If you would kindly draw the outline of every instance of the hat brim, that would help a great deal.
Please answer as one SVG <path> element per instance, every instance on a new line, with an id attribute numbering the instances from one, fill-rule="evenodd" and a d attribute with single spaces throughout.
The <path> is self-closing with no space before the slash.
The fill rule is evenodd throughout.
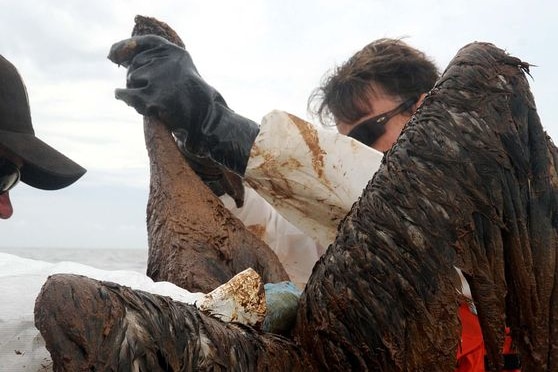
<path id="1" fill-rule="evenodd" d="M 63 188 L 70 185 L 79 179 L 87 170 L 33 135 L 31 134 L 9 132 L 0 130 L 0 145 L 22 159 L 24 163 L 20 170 L 21 172 L 21 181 L 33 187 L 45 190 L 54 190 Z"/>

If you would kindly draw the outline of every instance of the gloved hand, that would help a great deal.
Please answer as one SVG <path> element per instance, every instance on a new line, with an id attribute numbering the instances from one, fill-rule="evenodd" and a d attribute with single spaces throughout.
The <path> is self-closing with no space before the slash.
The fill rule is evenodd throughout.
<path id="1" fill-rule="evenodd" d="M 124 101 L 135 108 L 140 114 L 157 117 L 174 131 L 181 130 L 185 133 L 185 147 L 189 153 L 202 158 L 208 157 L 239 175 L 244 175 L 251 148 L 259 130 L 257 124 L 235 113 L 229 109 L 221 95 L 200 76 L 188 52 L 184 49 L 158 36 L 147 35 L 133 37 L 114 44 L 109 54 L 109 60 L 128 67 L 126 89 L 116 89 L 116 98 Z"/>
<path id="2" fill-rule="evenodd" d="M 174 133 L 177 145 L 190 167 L 213 192 L 217 197 L 227 194 L 233 198 L 238 209 L 244 205 L 244 196 L 245 192 L 242 178 L 235 173 L 229 171 L 224 167 L 215 162 L 210 158 L 204 157 L 200 157 L 190 153 L 185 146 L 185 138 L 182 130 L 176 130 Z"/>

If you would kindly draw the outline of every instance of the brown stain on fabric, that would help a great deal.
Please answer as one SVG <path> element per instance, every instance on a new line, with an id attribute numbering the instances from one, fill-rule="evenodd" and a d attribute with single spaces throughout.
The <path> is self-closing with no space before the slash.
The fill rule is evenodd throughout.
<path id="1" fill-rule="evenodd" d="M 301 119 L 293 115 L 289 114 L 288 115 L 291 120 L 297 127 L 309 150 L 312 157 L 312 165 L 319 178 L 323 178 L 324 158 L 327 153 L 320 147 L 319 139 L 317 130 L 307 123 Z"/>

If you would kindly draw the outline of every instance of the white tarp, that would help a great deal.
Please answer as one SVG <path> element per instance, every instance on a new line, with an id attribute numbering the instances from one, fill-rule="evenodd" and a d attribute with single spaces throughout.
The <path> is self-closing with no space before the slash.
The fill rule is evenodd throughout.
<path id="1" fill-rule="evenodd" d="M 57 273 L 70 273 L 82 275 L 95 279 L 114 282 L 122 285 L 173 298 L 174 300 L 192 304 L 204 298 L 204 293 L 191 293 L 169 282 L 154 282 L 147 276 L 134 271 L 108 271 L 73 262 L 52 263 L 22 258 L 12 254 L 0 253 L 0 286 L 2 301 L 0 301 L 0 371 L 52 371 L 52 364 L 51 359 L 38 330 L 34 327 L 34 308 L 35 300 L 48 276 Z"/>

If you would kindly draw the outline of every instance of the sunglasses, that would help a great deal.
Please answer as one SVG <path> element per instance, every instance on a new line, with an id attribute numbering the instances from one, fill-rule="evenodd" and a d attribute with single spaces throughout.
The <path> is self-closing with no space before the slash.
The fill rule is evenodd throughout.
<path id="1" fill-rule="evenodd" d="M 410 98 L 393 109 L 389 111 L 366 120 L 356 125 L 347 135 L 368 146 L 374 143 L 385 131 L 384 126 L 390 119 L 399 114 L 406 111 L 416 103 L 418 99 L 416 98 Z"/>
<path id="2" fill-rule="evenodd" d="M 19 181 L 21 176 L 19 168 L 11 162 L 5 159 L 0 159 L 0 195 L 6 193 L 16 185 Z"/>

